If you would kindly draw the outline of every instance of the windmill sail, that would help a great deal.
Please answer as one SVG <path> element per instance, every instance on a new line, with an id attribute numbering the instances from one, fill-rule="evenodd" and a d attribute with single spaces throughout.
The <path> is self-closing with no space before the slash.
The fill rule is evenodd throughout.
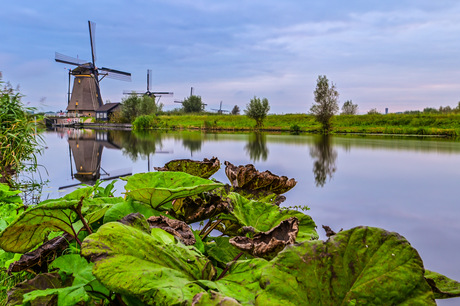
<path id="1" fill-rule="evenodd" d="M 151 74 L 152 70 L 148 68 L 147 73 L 147 91 L 143 92 L 137 91 L 129 91 L 127 90 L 123 91 L 123 94 L 128 95 L 138 95 L 142 96 L 144 95 L 157 97 L 168 96 L 173 96 L 173 92 L 167 92 L 153 91 L 155 92 L 150 91 L 150 90 L 152 86 L 152 81 Z"/>

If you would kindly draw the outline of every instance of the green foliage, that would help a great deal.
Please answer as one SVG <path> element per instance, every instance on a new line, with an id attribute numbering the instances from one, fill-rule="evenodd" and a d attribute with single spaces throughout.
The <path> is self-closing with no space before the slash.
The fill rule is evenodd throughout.
<path id="1" fill-rule="evenodd" d="M 126 98 L 123 99 L 121 105 L 121 113 L 122 117 L 129 121 L 127 122 L 132 122 L 138 117 L 144 115 L 148 115 L 157 114 L 161 112 L 163 107 L 162 103 L 155 103 L 155 98 L 153 95 L 152 97 L 147 95 L 140 96 L 133 94 Z"/>
<path id="2" fill-rule="evenodd" d="M 372 227 L 359 227 L 333 235 L 326 241 L 319 241 L 313 220 L 302 212 L 290 209 L 281 209 L 269 202 L 249 200 L 236 193 L 220 190 L 211 194 L 212 190 L 223 185 L 181 172 L 159 172 L 133 175 L 125 187 L 129 196 L 125 199 L 112 197 L 114 185 L 81 188 L 59 199 L 45 201 L 23 212 L 0 233 L 0 248 L 22 253 L 40 244 L 50 231 L 68 232 L 79 245 L 53 254 L 56 258 L 49 266 L 49 273 L 40 273 L 33 279 L 9 289 L 9 305 L 57 303 L 61 305 L 87 304 L 94 305 L 118 304 L 121 300 L 128 305 L 180 305 L 184 304 L 205 305 L 254 305 L 349 304 L 376 304 L 381 305 L 410 304 L 431 305 L 436 297 L 441 298 L 460 296 L 458 283 L 438 274 L 424 271 L 423 264 L 416 250 L 399 234 Z M 183 206 L 192 205 L 183 209 L 186 220 L 191 220 L 186 214 L 196 214 L 195 202 L 186 199 L 203 199 L 212 197 L 212 202 L 201 202 L 199 209 L 207 210 L 222 204 L 226 209 L 211 211 L 207 225 L 200 231 L 194 231 L 195 240 L 184 245 L 181 234 L 191 230 L 185 222 L 170 219 L 176 212 L 169 202 L 174 200 Z M 241 252 L 237 240 L 249 241 L 258 239 L 262 245 L 285 239 L 286 231 L 294 240 L 269 254 Z M 164 222 L 175 221 L 162 230 L 157 222 L 145 218 L 160 215 Z M 1 188 L 7 200 L 17 195 Z M 0 205 L 22 205 L 14 201 Z M 212 237 L 215 230 L 225 234 Z M 281 227 L 291 222 L 292 228 Z"/>
<path id="3" fill-rule="evenodd" d="M 322 129 L 325 134 L 329 133 L 331 129 L 331 119 L 338 111 L 338 100 L 339 94 L 335 86 L 332 82 L 329 85 L 329 81 L 325 75 L 321 76 L 322 75 L 318 76 L 316 88 L 314 92 L 314 100 L 315 104 L 310 108 L 310 112 L 315 116 L 317 121 L 322 125 Z"/>
<path id="4" fill-rule="evenodd" d="M 256 122 L 256 129 L 259 129 L 263 127 L 263 122 L 267 115 L 270 108 L 269 103 L 267 98 L 264 98 L 261 100 L 255 96 L 254 97 L 254 98 L 250 100 L 250 103 L 246 105 L 246 109 L 244 111 L 247 117 L 255 120 Z"/>
<path id="5" fill-rule="evenodd" d="M 21 101 L 21 94 L 17 92 L 8 84 L 2 87 L 2 83 L 0 78 L 0 182 L 10 181 L 12 175 L 22 171 L 34 171 L 37 167 L 37 163 L 36 154 L 40 152 L 38 148 L 41 138 L 36 133 L 36 124 L 33 118 L 29 113 L 33 113 L 34 108 L 25 107 Z"/>
<path id="6" fill-rule="evenodd" d="M 204 105 L 200 96 L 192 95 L 191 96 L 185 99 L 182 104 L 182 108 L 185 113 L 199 113 L 203 111 L 204 109 Z"/>
<path id="7" fill-rule="evenodd" d="M 342 115 L 357 115 L 358 111 L 358 106 L 357 104 L 353 104 L 352 100 L 348 100 L 343 104 L 342 109 Z"/>
<path id="8" fill-rule="evenodd" d="M 380 114 L 376 108 L 371 108 L 373 109 L 369 110 L 367 114 L 370 115 L 380 115 Z"/>
<path id="9" fill-rule="evenodd" d="M 231 114 L 234 115 L 239 115 L 240 113 L 240 109 L 238 105 L 235 105 L 232 109 Z"/>

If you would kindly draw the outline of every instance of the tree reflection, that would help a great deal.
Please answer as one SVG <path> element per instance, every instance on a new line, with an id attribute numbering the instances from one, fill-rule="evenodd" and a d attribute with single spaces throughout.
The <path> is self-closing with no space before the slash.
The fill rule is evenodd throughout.
<path id="1" fill-rule="evenodd" d="M 333 175 L 337 169 L 336 165 L 337 153 L 333 148 L 330 142 L 330 137 L 327 135 L 323 135 L 316 138 L 314 144 L 310 149 L 310 156 L 315 159 L 313 166 L 313 171 L 315 178 L 316 186 L 320 186 L 322 187 L 325 185 L 327 178 L 332 179 Z"/>
<path id="2" fill-rule="evenodd" d="M 184 148 L 188 149 L 190 151 L 191 157 L 193 157 L 193 153 L 196 152 L 200 152 L 201 150 L 202 144 L 203 142 L 200 135 L 200 138 L 198 139 L 188 138 L 184 138 L 182 143 Z"/>
<path id="3" fill-rule="evenodd" d="M 136 161 L 139 157 L 143 158 L 147 157 L 151 154 L 155 154 L 158 147 L 162 148 L 162 137 L 161 133 L 153 131 L 143 132 L 120 131 L 110 130 L 108 136 L 110 141 L 119 145 L 122 149 L 124 155 L 128 156 L 131 160 Z"/>
<path id="4" fill-rule="evenodd" d="M 262 133 L 258 132 L 254 132 L 256 133 L 251 134 L 249 138 L 248 144 L 245 147 L 246 151 L 249 155 L 251 160 L 255 162 L 260 160 L 265 161 L 267 160 L 269 151 L 266 144 L 266 135 Z"/>

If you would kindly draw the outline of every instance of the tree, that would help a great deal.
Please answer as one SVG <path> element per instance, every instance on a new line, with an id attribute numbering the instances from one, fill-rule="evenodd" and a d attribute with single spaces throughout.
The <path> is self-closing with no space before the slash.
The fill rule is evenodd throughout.
<path id="1" fill-rule="evenodd" d="M 233 115 L 239 115 L 240 113 L 240 108 L 236 105 L 235 105 L 232 110 L 231 113 Z"/>
<path id="2" fill-rule="evenodd" d="M 374 109 L 369 110 L 367 114 L 371 115 L 380 114 L 376 108 L 372 108 Z"/>
<path id="3" fill-rule="evenodd" d="M 348 100 L 343 104 L 342 109 L 342 114 L 345 115 L 356 115 L 358 112 L 358 106 L 357 104 L 353 104 L 352 100 Z"/>
<path id="4" fill-rule="evenodd" d="M 270 108 L 269 103 L 267 98 L 264 98 L 261 100 L 255 96 L 254 97 L 254 98 L 250 100 L 250 103 L 246 105 L 246 110 L 244 110 L 246 116 L 256 121 L 256 129 L 260 129 L 263 125 L 263 121 L 267 115 Z"/>
<path id="5" fill-rule="evenodd" d="M 331 83 L 329 86 L 329 81 L 325 75 L 322 76 L 320 75 L 317 80 L 317 85 L 314 93 L 315 99 L 314 97 L 315 104 L 310 108 L 310 112 L 315 116 L 317 121 L 322 124 L 322 128 L 324 133 L 329 133 L 331 126 L 330 121 L 333 115 L 337 113 L 339 109 L 338 104 L 338 100 L 339 94 L 336 89 L 335 84 Z"/>
<path id="6" fill-rule="evenodd" d="M 143 115 L 152 115 L 160 113 L 162 110 L 164 104 L 155 102 L 155 97 L 146 95 L 140 96 L 133 94 L 128 97 L 122 100 L 121 110 L 121 114 L 123 118 L 130 122 L 134 121 L 136 117 Z"/>
<path id="7" fill-rule="evenodd" d="M 204 109 L 204 105 L 200 96 L 192 95 L 191 96 L 184 100 L 182 104 L 182 107 L 185 113 L 198 113 L 203 111 Z"/>

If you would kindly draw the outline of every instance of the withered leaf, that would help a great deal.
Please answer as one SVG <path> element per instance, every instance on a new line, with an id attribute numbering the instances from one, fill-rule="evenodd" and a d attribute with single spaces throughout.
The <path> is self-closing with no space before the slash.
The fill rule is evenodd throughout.
<path id="1" fill-rule="evenodd" d="M 175 236 L 180 240 L 186 245 L 191 245 L 195 244 L 196 240 L 189 226 L 185 222 L 168 218 L 164 216 L 150 216 L 147 220 L 151 228 L 158 228 L 162 229 L 171 234 Z"/>
<path id="2" fill-rule="evenodd" d="M 71 285 L 73 281 L 73 277 L 67 277 L 65 281 L 63 282 L 58 272 L 52 273 L 45 273 L 39 274 L 34 278 L 30 280 L 27 280 L 18 284 L 14 287 L 7 293 L 8 297 L 7 305 L 23 305 L 23 298 L 24 294 L 37 290 L 44 290 L 50 288 L 61 288 L 66 287 Z M 57 294 L 38 298 L 31 302 L 31 305 L 57 305 Z"/>
<path id="3" fill-rule="evenodd" d="M 67 249 L 69 242 L 73 240 L 73 236 L 65 232 L 63 235 L 54 238 L 44 243 L 36 249 L 30 252 L 26 253 L 21 256 L 20 260 L 11 263 L 8 269 L 8 274 L 11 274 L 11 272 L 20 272 L 29 269 L 31 269 L 36 272 L 46 272 L 48 269 L 48 263 L 52 262 L 56 256 L 59 256 L 63 250 Z"/>
<path id="4" fill-rule="evenodd" d="M 279 176 L 274 174 L 267 170 L 263 172 L 259 172 L 252 164 L 236 166 L 227 161 L 224 162 L 226 167 L 225 172 L 233 187 L 236 188 L 240 188 L 248 190 L 264 190 L 272 192 L 276 194 L 282 194 L 293 188 L 297 182 L 293 179 L 289 179 L 285 176 Z"/>
<path id="5" fill-rule="evenodd" d="M 198 161 L 187 159 L 183 159 L 173 160 L 169 162 L 163 167 L 154 167 L 155 170 L 160 171 L 178 171 L 183 172 L 206 179 L 212 176 L 216 172 L 220 169 L 220 162 L 218 158 L 214 157 L 210 159 L 204 158 L 203 161 Z"/>
<path id="6" fill-rule="evenodd" d="M 228 199 L 224 199 L 218 195 L 209 193 L 205 195 L 205 198 L 201 197 L 188 197 L 181 199 L 176 200 L 173 206 L 176 215 L 175 216 L 189 224 L 200 221 L 205 220 L 224 212 L 225 213 L 229 212 L 231 206 Z"/>
<path id="7" fill-rule="evenodd" d="M 277 255 L 287 245 L 294 243 L 299 229 L 298 224 L 299 222 L 297 218 L 292 217 L 283 221 L 277 226 L 266 232 L 262 232 L 255 234 L 253 238 L 238 236 L 231 238 L 229 242 L 236 247 L 256 257 L 260 257 L 270 259 Z"/>

